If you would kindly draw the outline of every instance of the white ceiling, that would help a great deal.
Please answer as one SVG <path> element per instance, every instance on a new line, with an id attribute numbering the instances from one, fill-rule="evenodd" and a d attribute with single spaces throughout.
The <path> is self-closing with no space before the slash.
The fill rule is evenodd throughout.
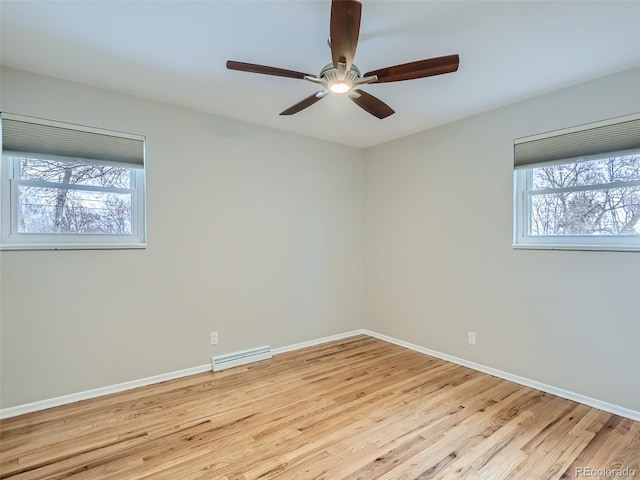
<path id="1" fill-rule="evenodd" d="M 4 65 L 188 107 L 265 126 L 363 148 L 530 97 L 640 65 L 640 1 L 398 1 L 364 0 L 360 39 L 354 63 L 364 72 L 411 61 L 458 53 L 461 64 L 457 73 L 410 81 L 366 86 L 362 88 L 392 106 L 397 113 L 382 121 L 370 115 L 343 96 L 331 95 L 296 115 L 287 118 L 277 114 L 317 90 L 316 86 L 305 81 L 226 70 L 225 61 L 231 59 L 317 74 L 330 59 L 328 39 L 330 1 L 13 1 L 1 0 L 1 60 Z"/>

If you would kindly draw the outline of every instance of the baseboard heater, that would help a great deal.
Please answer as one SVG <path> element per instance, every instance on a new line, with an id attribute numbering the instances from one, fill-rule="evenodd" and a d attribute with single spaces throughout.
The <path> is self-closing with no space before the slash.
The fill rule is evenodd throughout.
<path id="1" fill-rule="evenodd" d="M 214 372 L 237 366 L 272 358 L 271 346 L 265 346 L 243 351 L 230 354 L 212 357 L 212 369 Z"/>

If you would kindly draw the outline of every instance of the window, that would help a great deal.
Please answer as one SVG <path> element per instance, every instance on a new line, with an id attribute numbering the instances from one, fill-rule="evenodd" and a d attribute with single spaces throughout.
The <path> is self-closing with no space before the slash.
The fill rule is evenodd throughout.
<path id="1" fill-rule="evenodd" d="M 515 141 L 514 171 L 515 195 L 515 224 L 514 247 L 605 250 L 640 250 L 640 114 L 617 119 Z"/>
<path id="2" fill-rule="evenodd" d="M 145 246 L 144 137 L 2 113 L 2 159 L 0 177 L 2 249 L 37 248 L 118 248 Z"/>

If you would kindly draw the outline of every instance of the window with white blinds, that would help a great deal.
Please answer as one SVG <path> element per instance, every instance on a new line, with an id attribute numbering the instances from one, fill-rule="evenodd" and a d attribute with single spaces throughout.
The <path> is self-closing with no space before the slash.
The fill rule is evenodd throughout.
<path id="1" fill-rule="evenodd" d="M 2 128 L 2 156 L 0 186 L 2 205 L 2 249 L 39 248 L 122 248 L 144 246 L 146 241 L 145 212 L 145 138 L 142 136 L 12 114 L 3 112 L 1 116 Z"/>
<path id="2" fill-rule="evenodd" d="M 607 250 L 640 250 L 640 113 L 623 117 L 520 139 L 514 140 L 514 247 Z"/>

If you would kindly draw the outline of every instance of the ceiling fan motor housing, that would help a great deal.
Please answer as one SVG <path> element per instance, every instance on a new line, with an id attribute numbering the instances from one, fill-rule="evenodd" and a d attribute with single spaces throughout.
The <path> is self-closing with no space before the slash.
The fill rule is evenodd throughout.
<path id="1" fill-rule="evenodd" d="M 344 81 L 352 83 L 362 77 L 360 70 L 356 66 L 352 64 L 350 70 L 345 73 L 344 79 L 339 79 L 339 72 L 337 68 L 335 68 L 333 64 L 329 63 L 323 67 L 319 74 L 319 78 L 325 79 L 329 82 L 336 81 Z"/>

